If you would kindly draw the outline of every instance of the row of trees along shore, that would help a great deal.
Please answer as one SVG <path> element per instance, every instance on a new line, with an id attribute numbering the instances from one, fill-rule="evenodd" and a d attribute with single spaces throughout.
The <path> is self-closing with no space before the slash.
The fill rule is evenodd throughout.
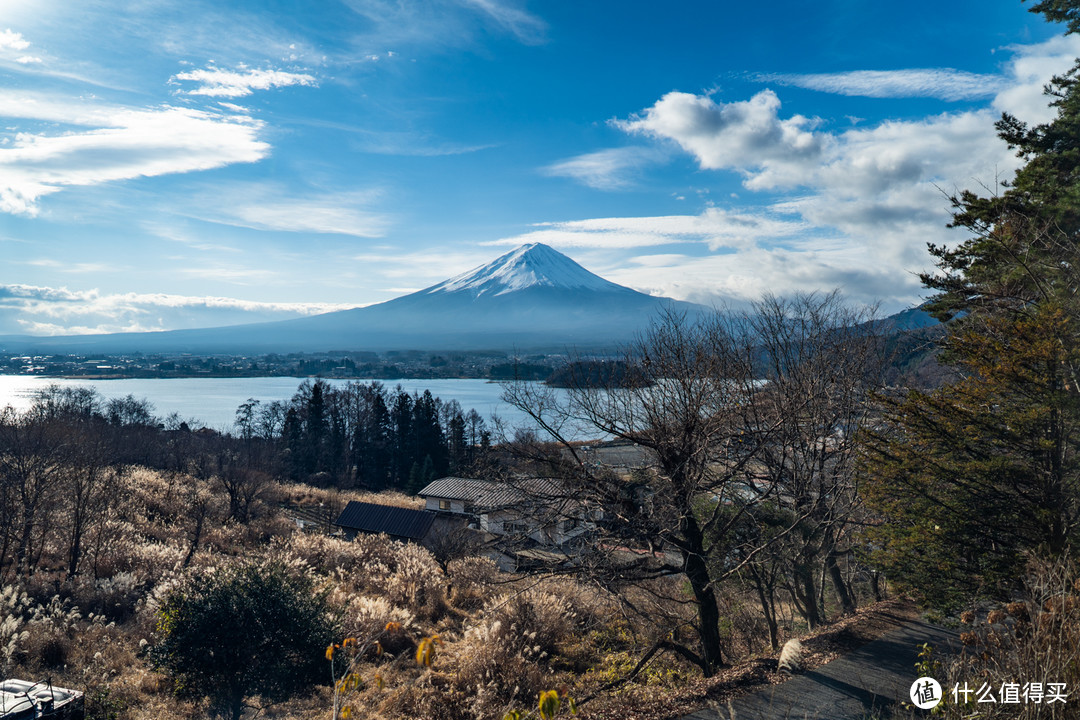
<path id="1" fill-rule="evenodd" d="M 1007 602 L 1016 633 L 1007 637 L 1000 616 L 988 615 L 989 634 L 968 633 L 968 672 L 999 673 L 1015 658 L 1038 657 L 1038 677 L 1080 685 L 1080 659 L 1065 654 L 1080 644 L 1074 547 L 1080 514 L 1080 69 L 1075 68 L 1048 86 L 1056 118 L 1033 128 L 1006 114 L 997 124 L 1000 136 L 1026 161 L 1013 180 L 986 194 L 962 192 L 953 197 L 953 224 L 969 232 L 961 245 L 930 248 L 939 268 L 921 279 L 935 295 L 929 309 L 947 323 L 939 339 L 942 360 L 956 376 L 935 390 L 886 381 L 893 342 L 871 312 L 847 306 L 837 292 L 764 298 L 742 315 L 719 315 L 694 322 L 669 314 L 627 349 L 618 373 L 569 377 L 565 392 L 528 382 L 508 385 L 505 399 L 530 415 L 540 431 L 500 439 L 497 459 L 481 417 L 430 396 L 370 385 L 307 382 L 288 403 L 247 402 L 238 410 L 235 434 L 191 430 L 177 419 L 160 422 L 144 401 L 104 401 L 91 391 L 49 389 L 25 412 L 0 413 L 0 578 L 18 588 L 115 577 L 117 547 L 109 547 L 126 477 L 140 466 L 170 470 L 169 493 L 190 491 L 182 524 L 186 544 L 168 578 L 157 563 L 146 562 L 143 592 L 163 597 L 148 657 L 193 695 L 213 695 L 216 669 L 188 629 L 207 619 L 189 616 L 201 606 L 225 613 L 266 574 L 298 572 L 292 566 L 236 570 L 246 554 L 293 553 L 321 584 L 317 600 L 346 618 L 372 617 L 405 648 L 433 650 L 435 641 L 406 628 L 420 619 L 477 651 L 446 653 L 452 670 L 425 684 L 412 674 L 389 699 L 378 700 L 390 661 L 377 654 L 351 662 L 353 689 L 373 703 L 409 696 L 405 712 L 437 708 L 448 718 L 490 717 L 556 676 L 556 663 L 595 670 L 610 657 L 603 648 L 632 648 L 636 658 L 622 683 L 660 653 L 694 666 L 707 678 L 767 642 L 774 648 L 800 624 L 811 631 L 885 593 L 887 584 L 944 613 L 982 602 Z M 543 568 L 527 592 L 545 582 L 566 581 L 554 599 L 500 586 L 493 569 L 435 563 L 426 551 L 367 537 L 356 542 L 291 535 L 287 547 L 266 542 L 283 528 L 266 523 L 259 496 L 273 480 L 414 492 L 427 481 L 449 472 L 494 477 L 521 474 L 559 479 L 534 491 L 535 508 L 562 508 L 569 522 L 587 508 L 596 527 L 569 562 Z M 583 426 L 596 436 L 630 440 L 646 459 L 630 472 L 616 472 L 576 441 Z M 291 682 L 261 688 L 245 665 L 219 712 L 239 719 L 251 694 L 276 698 L 296 691 Z M 241 545 L 218 542 L 212 559 L 198 557 L 210 491 L 221 505 L 217 538 L 257 526 Z M 1080 32 L 1080 0 L 1043 0 L 1030 9 Z M 563 628 L 531 656 L 505 612 L 516 606 L 535 633 Z M 131 542 L 162 519 L 149 498 L 122 519 Z M 243 639 L 258 630 L 263 591 L 245 597 Z M 314 584 L 281 580 L 296 592 L 280 605 L 308 610 Z M 631 644 L 596 626 L 573 625 L 587 615 L 620 624 Z M 583 597 L 585 587 L 602 612 L 568 611 L 562 597 Z M 1031 649 L 1046 627 L 1070 641 Z M 21 640 L 13 635 L 1 646 L 0 662 L 10 663 Z M 382 597 L 357 599 L 360 592 L 402 598 L 398 609 Z M 423 567 L 423 581 L 407 580 L 408 569 Z M 339 626 L 319 626 L 320 639 L 340 632 Z M 505 645 L 496 665 L 482 659 Z M 467 584 L 465 568 L 485 581 Z M 756 605 L 754 623 L 741 610 Z"/>

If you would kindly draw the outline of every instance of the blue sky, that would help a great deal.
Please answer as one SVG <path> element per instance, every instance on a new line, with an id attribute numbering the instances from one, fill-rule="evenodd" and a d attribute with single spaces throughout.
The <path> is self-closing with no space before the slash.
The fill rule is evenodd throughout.
<path id="1" fill-rule="evenodd" d="M 1006 110 L 1035 123 L 1052 117 L 1040 90 L 1051 74 L 1069 69 L 1080 47 L 1015 0 L 697 2 L 547 2 L 512 0 L 322 0 L 318 2 L 202 2 L 198 0 L 0 0 L 0 333 L 45 334 L 170 329 L 273 319 L 380 302 L 472 268 L 523 242 L 544 241 L 609 279 L 646 292 L 702 302 L 746 301 L 762 294 L 840 288 L 852 299 L 897 310 L 923 297 L 915 273 L 929 267 L 926 242 L 953 242 L 963 237 L 946 229 L 949 191 L 996 187 L 1019 163 L 994 135 L 993 122 Z"/>

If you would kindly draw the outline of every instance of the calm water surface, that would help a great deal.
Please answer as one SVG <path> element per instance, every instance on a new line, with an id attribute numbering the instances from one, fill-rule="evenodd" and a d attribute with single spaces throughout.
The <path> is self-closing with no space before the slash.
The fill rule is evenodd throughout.
<path id="1" fill-rule="evenodd" d="M 18 375 L 0 375 L 0 407 L 10 405 L 20 410 L 29 406 L 34 393 L 52 384 L 63 386 L 91 386 L 107 399 L 131 395 L 149 400 L 154 406 L 156 414 L 163 417 L 175 412 L 183 418 L 214 429 L 227 430 L 232 428 L 237 407 L 250 398 L 266 402 L 290 399 L 304 379 L 283 377 L 75 380 Z M 379 380 L 391 391 L 398 383 L 409 393 L 427 390 L 444 401 L 457 400 L 465 412 L 473 408 L 491 423 L 491 416 L 496 413 L 503 421 L 512 425 L 529 425 L 524 414 L 500 400 L 504 386 L 481 379 L 443 379 L 421 380 Z M 327 380 L 332 385 L 344 385 L 348 380 Z"/>

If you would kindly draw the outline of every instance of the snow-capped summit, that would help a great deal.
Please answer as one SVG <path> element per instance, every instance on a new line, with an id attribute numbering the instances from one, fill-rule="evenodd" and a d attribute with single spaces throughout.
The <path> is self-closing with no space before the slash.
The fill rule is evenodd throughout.
<path id="1" fill-rule="evenodd" d="M 620 291 L 625 289 L 590 272 L 565 255 L 542 243 L 533 243 L 520 246 L 488 263 L 461 274 L 423 291 L 427 294 L 455 292 L 468 292 L 476 298 L 482 295 L 495 296 L 534 287 L 547 287 L 571 290 L 591 290 L 603 292 Z"/>
<path id="2" fill-rule="evenodd" d="M 608 348 L 627 341 L 646 328 L 661 310 L 673 310 L 693 318 L 709 309 L 690 303 L 651 296 L 603 279 L 547 245 L 536 243 L 522 246 L 478 268 L 422 290 L 375 305 L 285 321 L 219 328 L 151 333 L 31 339 L 26 345 L 37 349 L 65 347 L 99 351 L 278 352 L 344 350 L 521 350 L 525 348 L 560 351 L 569 348 Z"/>

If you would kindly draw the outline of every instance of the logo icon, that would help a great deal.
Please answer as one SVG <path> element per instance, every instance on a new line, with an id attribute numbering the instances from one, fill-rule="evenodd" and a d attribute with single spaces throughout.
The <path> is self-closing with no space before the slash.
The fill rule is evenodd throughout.
<path id="1" fill-rule="evenodd" d="M 920 678 L 913 683 L 910 689 L 910 696 L 913 704 L 920 709 L 931 709 L 937 706 L 942 700 L 942 689 L 939 683 L 931 677 L 926 676 Z"/>

